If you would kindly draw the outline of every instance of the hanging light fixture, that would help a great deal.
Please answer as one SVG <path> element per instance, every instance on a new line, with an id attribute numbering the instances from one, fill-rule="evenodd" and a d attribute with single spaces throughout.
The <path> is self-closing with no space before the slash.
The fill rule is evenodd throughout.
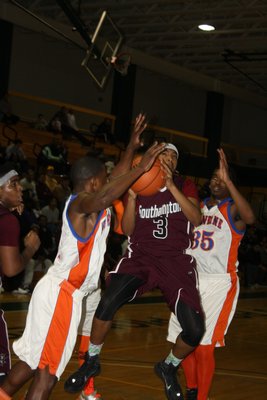
<path id="1" fill-rule="evenodd" d="M 206 24 L 202 24 L 198 25 L 198 28 L 203 31 L 207 31 L 207 32 L 215 30 L 215 27 L 213 25 L 205 23 Z"/>

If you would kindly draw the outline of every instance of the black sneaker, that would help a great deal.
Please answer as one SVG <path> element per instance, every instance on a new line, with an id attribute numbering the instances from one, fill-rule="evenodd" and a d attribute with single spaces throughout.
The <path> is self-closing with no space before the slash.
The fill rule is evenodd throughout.
<path id="1" fill-rule="evenodd" d="M 91 377 L 99 375 L 101 369 L 99 359 L 99 355 L 89 357 L 88 352 L 85 357 L 85 360 L 81 367 L 75 372 L 65 381 L 64 386 L 64 390 L 67 392 L 72 393 L 76 393 L 82 391 L 88 380 Z"/>
<path id="2" fill-rule="evenodd" d="M 198 392 L 197 388 L 193 388 L 191 389 L 187 388 L 186 391 L 186 400 L 197 400 L 197 396 Z"/>
<path id="3" fill-rule="evenodd" d="M 157 363 L 154 368 L 157 375 L 163 380 L 165 387 L 165 392 L 168 400 L 184 400 L 183 394 L 180 386 L 178 382 L 177 371 L 178 367 L 176 367 L 172 364 L 168 364 L 163 361 L 158 363 Z"/>

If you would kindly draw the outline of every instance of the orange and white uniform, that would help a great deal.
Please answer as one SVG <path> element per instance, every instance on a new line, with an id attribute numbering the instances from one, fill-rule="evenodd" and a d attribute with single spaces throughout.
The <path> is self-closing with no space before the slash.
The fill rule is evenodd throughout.
<path id="1" fill-rule="evenodd" d="M 76 342 L 77 332 L 81 316 L 82 302 L 83 297 L 92 292 L 98 287 L 99 278 L 106 248 L 106 241 L 110 226 L 111 214 L 109 209 L 100 212 L 94 227 L 87 239 L 79 237 L 72 226 L 67 213 L 69 204 L 76 197 L 72 195 L 67 202 L 63 213 L 62 230 L 58 251 L 55 261 L 46 274 L 37 284 L 30 301 L 25 330 L 22 337 L 13 343 L 13 349 L 17 356 L 28 364 L 32 369 L 49 367 L 49 372 L 60 378 L 72 354 Z"/>
<path id="2" fill-rule="evenodd" d="M 237 230 L 231 217 L 230 210 L 232 200 L 228 198 L 222 201 L 217 205 L 209 207 L 205 201 L 201 206 L 202 214 L 202 223 L 194 231 L 194 240 L 192 248 L 188 251 L 196 258 L 199 278 L 199 291 L 205 316 L 206 330 L 200 344 L 204 345 L 213 344 L 218 347 L 224 346 L 224 337 L 233 317 L 236 307 L 239 291 L 239 280 L 237 275 L 238 259 L 238 248 L 245 231 Z M 169 326 L 169 330 L 167 339 L 171 342 L 175 342 L 177 337 L 181 330 L 179 325 L 175 316 L 171 315 Z"/>

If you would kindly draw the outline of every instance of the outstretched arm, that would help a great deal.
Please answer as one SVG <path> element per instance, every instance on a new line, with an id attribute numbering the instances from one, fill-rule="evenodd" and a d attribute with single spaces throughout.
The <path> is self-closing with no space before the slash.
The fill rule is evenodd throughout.
<path id="1" fill-rule="evenodd" d="M 239 191 L 234 184 L 230 178 L 228 165 L 225 154 L 223 149 L 218 149 L 219 159 L 219 174 L 220 178 L 224 181 L 227 188 L 234 202 L 231 208 L 231 214 L 234 220 L 238 214 L 242 221 L 236 221 L 236 225 L 239 229 L 243 229 L 246 224 L 253 224 L 255 221 L 255 216 L 253 211 L 249 203 Z"/>
<path id="2" fill-rule="evenodd" d="M 89 214 L 94 212 L 98 212 L 110 206 L 114 200 L 118 199 L 131 185 L 131 184 L 145 172 L 149 170 L 157 157 L 163 149 L 165 145 L 164 143 L 158 144 L 155 143 L 146 151 L 139 164 L 126 173 L 112 179 L 102 187 L 100 191 L 93 193 L 89 193 L 83 192 L 72 202 L 70 212 L 73 211 L 79 214 Z"/>
<path id="3" fill-rule="evenodd" d="M 110 178 L 114 178 L 115 177 L 123 174 L 130 170 L 132 166 L 133 159 L 135 152 L 139 147 L 143 146 L 143 142 L 141 141 L 140 136 L 147 126 L 147 124 L 145 121 L 146 116 L 140 113 L 136 118 L 129 143 L 120 161 L 115 167 L 112 172 Z"/>

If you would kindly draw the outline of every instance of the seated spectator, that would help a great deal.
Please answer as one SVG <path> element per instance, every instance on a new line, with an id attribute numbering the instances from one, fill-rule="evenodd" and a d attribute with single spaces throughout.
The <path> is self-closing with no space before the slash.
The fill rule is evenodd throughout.
<path id="1" fill-rule="evenodd" d="M 12 106 L 9 100 L 9 97 L 7 93 L 2 97 L 2 98 L 0 101 L 0 122 L 2 122 L 6 124 L 16 124 L 19 120 L 20 118 L 17 116 L 13 114 Z"/>
<path id="2" fill-rule="evenodd" d="M 61 223 L 59 210 L 57 206 L 57 200 L 53 197 L 50 201 L 48 205 L 44 206 L 40 211 L 40 214 L 46 217 L 47 219 L 47 225 L 53 236 L 56 236 L 58 231 L 59 231 Z"/>
<path id="3" fill-rule="evenodd" d="M 6 160 L 14 163 L 17 169 L 18 167 L 19 171 L 24 171 L 28 168 L 28 163 L 27 158 L 22 147 L 22 140 L 20 139 L 15 139 L 12 143 L 7 146 L 6 151 Z"/>
<path id="4" fill-rule="evenodd" d="M 53 197 L 52 191 L 50 189 L 47 185 L 46 182 L 46 174 L 40 174 L 37 180 L 36 185 L 36 190 L 39 201 L 39 206 L 42 207 L 48 204 L 49 202 Z"/>
<path id="5" fill-rule="evenodd" d="M 76 119 L 72 109 L 68 110 L 64 106 L 54 115 L 49 124 L 49 129 L 54 132 L 62 134 L 63 139 L 71 139 L 72 136 L 76 137 L 82 145 L 87 146 L 91 146 L 91 141 L 86 138 L 79 130 L 76 123 Z"/>
<path id="6" fill-rule="evenodd" d="M 33 127 L 36 129 L 41 130 L 47 130 L 48 126 L 48 123 L 45 118 L 43 114 L 39 113 L 35 122 L 34 123 Z"/>
<path id="7" fill-rule="evenodd" d="M 53 194 L 56 199 L 58 203 L 58 207 L 60 211 L 60 214 L 62 214 L 65 204 L 65 203 L 67 199 L 70 195 L 71 194 L 70 181 L 69 177 L 66 175 L 61 175 L 59 178 L 58 184 L 53 191 Z"/>
<path id="8" fill-rule="evenodd" d="M 69 166 L 67 158 L 68 158 L 68 153 L 67 149 L 64 145 L 61 138 L 55 135 L 54 135 L 50 143 L 44 145 L 40 152 L 38 156 L 38 161 L 39 165 L 47 167 L 49 165 L 54 167 L 56 173 L 61 174 L 68 172 Z"/>
<path id="9" fill-rule="evenodd" d="M 110 119 L 106 118 L 105 118 L 102 123 L 99 124 L 95 131 L 95 135 L 97 136 L 101 136 L 101 134 L 104 138 L 106 143 L 114 143 L 114 136 L 112 133 L 112 125 Z"/>
<path id="10" fill-rule="evenodd" d="M 53 195 L 53 192 L 57 186 L 58 185 L 58 181 L 56 177 L 54 167 L 50 165 L 49 165 L 46 170 L 45 176 L 45 180 L 44 181 L 47 186 Z"/>
<path id="11" fill-rule="evenodd" d="M 36 190 L 35 173 L 33 168 L 32 167 L 28 167 L 24 174 L 24 176 L 20 181 L 20 183 L 22 187 L 23 193 L 23 197 L 25 198 L 29 198 L 34 201 L 35 205 L 38 205 L 38 198 Z"/>

